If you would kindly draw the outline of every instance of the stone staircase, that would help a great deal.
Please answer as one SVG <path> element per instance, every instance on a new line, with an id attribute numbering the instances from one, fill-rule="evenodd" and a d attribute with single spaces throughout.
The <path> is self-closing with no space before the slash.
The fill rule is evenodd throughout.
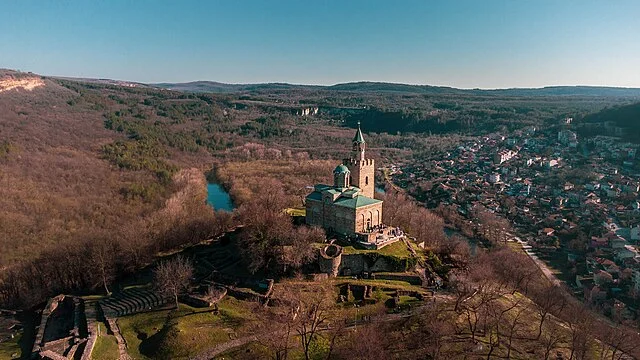
<path id="1" fill-rule="evenodd" d="M 168 301 L 168 299 L 148 289 L 133 288 L 131 289 L 124 290 L 108 298 L 99 301 L 100 306 L 106 318 L 114 318 L 134 314 L 139 312 L 148 311 L 165 305 Z"/>

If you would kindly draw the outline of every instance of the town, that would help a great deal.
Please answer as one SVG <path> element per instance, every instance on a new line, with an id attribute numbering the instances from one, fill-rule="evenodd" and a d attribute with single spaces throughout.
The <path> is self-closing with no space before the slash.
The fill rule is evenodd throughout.
<path id="1" fill-rule="evenodd" d="M 431 208 L 446 209 L 449 222 L 465 225 L 461 218 L 477 227 L 479 208 L 509 220 L 501 223 L 509 239 L 493 239 L 520 242 L 528 253 L 543 259 L 553 276 L 565 281 L 577 296 L 610 316 L 625 319 L 635 318 L 638 309 L 634 304 L 640 295 L 640 257 L 637 246 L 640 239 L 640 202 L 638 196 L 640 185 L 636 144 L 624 142 L 618 137 L 601 135 L 583 139 L 577 135 L 583 129 L 574 125 L 572 118 L 564 118 L 558 123 L 541 130 L 533 126 L 505 135 L 498 134 L 470 139 L 448 151 L 433 154 L 432 158 L 406 165 L 395 165 L 385 170 L 391 174 L 393 182 L 406 189 Z M 621 129 L 611 128 L 610 133 L 620 135 Z"/>

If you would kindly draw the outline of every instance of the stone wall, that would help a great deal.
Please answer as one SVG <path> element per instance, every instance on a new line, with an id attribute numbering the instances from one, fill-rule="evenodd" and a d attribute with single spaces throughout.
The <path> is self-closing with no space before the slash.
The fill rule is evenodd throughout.
<path id="1" fill-rule="evenodd" d="M 348 167 L 351 173 L 351 184 L 363 190 L 363 195 L 374 199 L 375 183 L 375 163 L 373 159 L 358 160 L 352 159 L 344 159 L 343 163 Z"/>
<path id="2" fill-rule="evenodd" d="M 366 272 L 405 272 L 408 266 L 407 259 L 400 259 L 399 261 L 395 261 L 391 258 L 386 256 L 379 256 L 375 258 L 370 254 L 342 254 L 341 261 L 338 274 L 343 276 L 360 275 Z"/>

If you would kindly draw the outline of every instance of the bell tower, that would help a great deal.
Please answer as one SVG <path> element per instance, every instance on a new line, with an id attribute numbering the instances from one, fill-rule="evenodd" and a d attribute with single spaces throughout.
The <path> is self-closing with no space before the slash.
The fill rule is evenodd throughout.
<path id="1" fill-rule="evenodd" d="M 343 163 L 348 167 L 351 175 L 351 185 L 360 188 L 364 196 L 372 198 L 374 197 L 375 184 L 375 168 L 373 159 L 366 159 L 365 154 L 366 144 L 360 126 L 360 122 L 358 122 L 358 128 L 355 136 L 352 142 L 352 157 L 349 159 L 344 159 Z"/>

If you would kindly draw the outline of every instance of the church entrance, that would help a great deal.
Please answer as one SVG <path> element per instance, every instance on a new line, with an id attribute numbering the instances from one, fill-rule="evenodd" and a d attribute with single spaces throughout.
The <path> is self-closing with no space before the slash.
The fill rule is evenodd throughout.
<path id="1" fill-rule="evenodd" d="M 371 220 L 372 219 L 367 219 L 367 223 L 366 227 L 367 231 L 370 231 L 372 227 Z"/>

